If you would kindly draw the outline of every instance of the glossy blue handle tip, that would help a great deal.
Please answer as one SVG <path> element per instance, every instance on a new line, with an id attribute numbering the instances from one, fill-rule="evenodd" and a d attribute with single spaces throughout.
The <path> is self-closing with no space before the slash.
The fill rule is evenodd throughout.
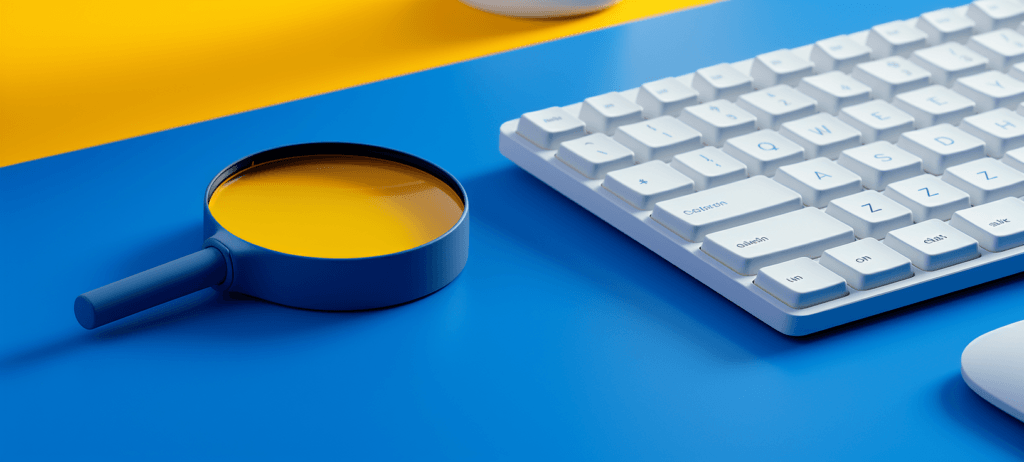
<path id="1" fill-rule="evenodd" d="M 227 273 L 227 266 L 224 255 L 215 248 L 209 247 L 197 252 L 83 294 L 75 300 L 74 309 L 77 320 L 85 329 L 92 329 L 199 290 L 217 285 L 224 281 Z"/>

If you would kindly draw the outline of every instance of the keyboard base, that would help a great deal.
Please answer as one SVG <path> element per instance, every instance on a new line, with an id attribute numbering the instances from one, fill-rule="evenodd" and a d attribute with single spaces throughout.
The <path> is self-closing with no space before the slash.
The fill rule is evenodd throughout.
<path id="1" fill-rule="evenodd" d="M 511 120 L 501 125 L 499 137 L 499 150 L 506 157 L 531 174 L 624 233 L 783 334 L 794 336 L 806 335 L 926 300 L 1024 271 L 1024 246 L 997 253 L 983 251 L 980 258 L 932 272 L 926 272 L 914 267 L 914 277 L 868 291 L 858 291 L 851 288 L 848 296 L 804 309 L 793 309 L 753 284 L 754 276 L 742 276 L 721 264 L 700 250 L 700 244 L 688 242 L 650 218 L 650 212 L 637 210 L 602 187 L 602 180 L 588 179 L 555 157 L 555 150 L 542 150 L 516 133 L 518 120 Z"/>

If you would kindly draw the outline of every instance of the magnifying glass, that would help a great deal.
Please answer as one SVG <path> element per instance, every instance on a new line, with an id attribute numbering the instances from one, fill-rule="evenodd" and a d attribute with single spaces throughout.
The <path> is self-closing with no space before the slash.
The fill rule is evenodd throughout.
<path id="1" fill-rule="evenodd" d="M 204 205 L 204 242 L 202 250 L 83 294 L 75 299 L 74 310 L 78 322 L 89 330 L 205 288 L 244 294 L 290 307 L 331 311 L 361 310 L 397 305 L 429 295 L 447 285 L 462 271 L 468 258 L 469 206 L 465 190 L 452 175 L 430 162 L 402 152 L 374 146 L 345 143 L 313 143 L 287 146 L 258 153 L 237 161 L 216 175 L 207 188 Z"/>

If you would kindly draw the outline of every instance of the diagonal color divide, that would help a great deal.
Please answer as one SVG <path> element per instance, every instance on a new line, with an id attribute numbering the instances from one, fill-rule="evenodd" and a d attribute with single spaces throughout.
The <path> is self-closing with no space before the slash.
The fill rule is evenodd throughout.
<path id="1" fill-rule="evenodd" d="M 0 0 L 0 147 L 0 167 L 410 73 L 704 4 L 713 0 L 625 0 L 606 11 L 567 20 L 530 20 L 507 18 L 471 9 L 455 0 L 314 0 L 278 1 L 132 0 L 37 2 Z"/>

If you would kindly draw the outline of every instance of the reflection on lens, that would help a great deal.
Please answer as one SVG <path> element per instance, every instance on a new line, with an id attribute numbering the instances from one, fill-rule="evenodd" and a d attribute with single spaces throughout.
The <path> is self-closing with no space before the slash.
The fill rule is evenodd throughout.
<path id="1" fill-rule="evenodd" d="M 354 258 L 384 255 L 414 248 L 440 237 L 457 223 L 465 208 L 457 193 L 443 181 L 424 171 L 398 162 L 368 157 L 343 155 L 298 156 L 274 161 L 247 168 L 230 177 L 215 190 L 209 202 L 209 209 L 216 220 L 228 231 L 253 244 L 283 253 L 320 258 Z"/>

